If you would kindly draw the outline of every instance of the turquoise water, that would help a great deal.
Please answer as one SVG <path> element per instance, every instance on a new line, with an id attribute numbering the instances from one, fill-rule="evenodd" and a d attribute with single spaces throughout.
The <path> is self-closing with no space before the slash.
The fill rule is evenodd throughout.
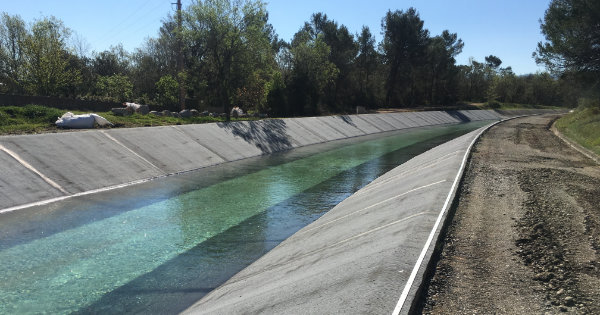
<path id="1" fill-rule="evenodd" d="M 332 143 L 222 166 L 116 191 L 25 210 L 0 216 L 0 285 L 0 314 L 24 313 L 135 312 L 173 313 L 183 309 L 269 250 L 284 239 L 381 174 L 429 148 L 481 126 L 484 122 L 419 129 L 379 137 Z"/>

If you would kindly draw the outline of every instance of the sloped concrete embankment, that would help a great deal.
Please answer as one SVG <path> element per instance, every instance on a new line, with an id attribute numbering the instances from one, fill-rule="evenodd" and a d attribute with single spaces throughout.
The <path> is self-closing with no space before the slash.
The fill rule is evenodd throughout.
<path id="1" fill-rule="evenodd" d="M 346 199 L 316 221 L 302 229 L 188 309 L 185 313 L 212 314 L 256 314 L 261 313 L 288 314 L 371 314 L 408 313 L 423 277 L 425 264 L 430 258 L 462 171 L 470 147 L 485 127 L 432 149 L 395 168 Z"/>
<path id="2" fill-rule="evenodd" d="M 258 121 L 124 129 L 95 130 L 78 132 L 34 135 L 4 136 L 0 138 L 0 211 L 4 212 L 21 208 L 33 203 L 46 202 L 124 185 L 181 172 L 197 169 L 222 163 L 323 142 L 394 130 L 476 120 L 499 119 L 505 116 L 493 111 L 438 111 L 434 112 L 423 112 L 275 119 Z"/>

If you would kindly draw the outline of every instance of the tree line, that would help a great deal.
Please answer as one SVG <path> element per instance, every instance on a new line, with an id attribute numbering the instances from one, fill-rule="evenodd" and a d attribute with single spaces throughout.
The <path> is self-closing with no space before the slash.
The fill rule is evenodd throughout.
<path id="1" fill-rule="evenodd" d="M 416 9 L 388 11 L 382 19 L 381 28 L 382 39 L 378 44 L 371 30 L 366 26 L 357 34 L 352 34 L 347 27 L 331 19 L 325 13 L 314 13 L 289 41 L 281 40 L 269 22 L 265 3 L 258 0 L 206 0 L 197 2 L 184 9 L 181 16 L 166 16 L 156 38 L 148 38 L 142 46 L 129 53 L 119 44 L 107 50 L 87 55 L 73 36 L 73 32 L 55 17 L 44 17 L 28 25 L 18 16 L 2 14 L 0 24 L 0 93 L 73 97 L 98 100 L 129 101 L 173 107 L 177 106 L 180 88 L 184 91 L 189 107 L 221 107 L 226 114 L 234 106 L 278 116 L 296 116 L 353 112 L 356 106 L 373 107 L 449 106 L 465 101 L 486 102 L 492 106 L 499 102 L 553 105 L 572 105 L 580 92 L 573 89 L 579 77 L 571 73 L 543 73 L 516 75 L 510 67 L 503 67 L 500 57 L 490 55 L 483 61 L 470 60 L 467 65 L 457 65 L 455 58 L 462 50 L 464 44 L 457 34 L 447 30 L 433 36 L 426 28 Z M 542 46 L 536 58 L 543 62 L 548 59 Z M 183 62 L 184 71 L 178 71 L 178 62 Z M 182 60 L 178 60 L 178 50 L 181 46 Z"/>

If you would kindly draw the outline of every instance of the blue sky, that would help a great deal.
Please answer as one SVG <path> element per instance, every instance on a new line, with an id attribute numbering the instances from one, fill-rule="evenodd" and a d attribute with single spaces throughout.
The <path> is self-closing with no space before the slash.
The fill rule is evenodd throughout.
<path id="1" fill-rule="evenodd" d="M 470 56 L 482 62 L 484 57 L 491 54 L 498 56 L 503 62 L 503 66 L 511 66 L 517 74 L 531 73 L 544 69 L 537 66 L 531 56 L 536 47 L 538 41 L 543 40 L 538 20 L 542 18 L 550 0 L 419 0 L 386 1 L 382 0 L 359 1 L 347 0 L 305 0 L 301 1 L 271 0 L 267 5 L 271 22 L 281 39 L 289 40 L 293 35 L 313 13 L 320 12 L 327 14 L 329 18 L 347 26 L 352 33 L 359 33 L 363 25 L 368 25 L 378 42 L 381 38 L 381 20 L 388 10 L 404 10 L 410 7 L 415 7 L 432 35 L 440 34 L 444 29 L 454 32 L 466 43 L 463 52 L 457 58 L 458 64 L 466 64 Z M 145 38 L 156 36 L 162 19 L 175 9 L 174 0 L 106 0 L 100 1 L 78 0 L 26 0 L 12 1 L 4 0 L 0 10 L 12 14 L 19 14 L 25 21 L 30 22 L 43 16 L 53 15 L 61 20 L 89 44 L 90 51 L 101 51 L 120 42 L 129 52 L 141 46 Z M 185 7 L 193 0 L 182 0 Z"/>

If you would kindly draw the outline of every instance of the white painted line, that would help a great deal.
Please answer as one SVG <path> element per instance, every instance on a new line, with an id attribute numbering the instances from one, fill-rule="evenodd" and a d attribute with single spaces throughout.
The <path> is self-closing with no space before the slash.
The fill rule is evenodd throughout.
<path id="1" fill-rule="evenodd" d="M 386 184 L 395 179 L 399 177 L 407 175 L 421 171 L 421 170 L 429 168 L 439 163 L 445 159 L 450 157 L 450 156 L 458 153 L 463 150 L 457 150 L 435 159 L 434 160 L 423 163 L 420 167 L 412 169 L 399 173 L 395 175 L 379 181 L 377 179 L 366 186 L 362 189 L 357 192 L 356 195 L 361 195 L 381 185 Z M 398 166 L 401 167 L 405 164 Z"/>
<path id="2" fill-rule="evenodd" d="M 69 192 L 67 191 L 62 187 L 51 179 L 46 176 L 40 172 L 27 162 L 20 157 L 19 155 L 3 146 L 4 145 L 0 145 L 0 149 L 9 155 L 26 168 L 37 175 L 43 180 L 50 185 L 68 196 Z"/>
<path id="3" fill-rule="evenodd" d="M 464 155 L 460 166 L 444 204 L 421 252 L 406 283 L 395 308 L 392 314 L 394 315 L 398 315 L 404 306 L 404 304 L 423 261 L 428 250 L 432 242 L 436 232 L 446 211 L 457 188 L 458 183 L 462 175 L 469 155 L 474 144 L 484 132 L 499 122 L 491 124 L 480 131 L 474 138 L 469 145 Z"/>
<path id="4" fill-rule="evenodd" d="M 96 193 L 108 191 L 133 185 L 150 181 L 160 177 L 167 177 L 165 176 L 160 176 L 151 178 L 134 181 L 128 183 L 116 185 L 111 186 L 72 194 L 65 196 L 53 198 L 31 203 L 21 205 L 7 208 L 0 210 L 0 214 L 6 213 L 31 207 L 44 205 L 63 200 L 70 199 L 68 198 L 83 196 Z"/>
<path id="5" fill-rule="evenodd" d="M 376 203 L 362 209 L 349 213 L 345 215 L 322 224 L 309 229 L 303 230 L 296 234 L 301 234 L 317 229 L 321 228 L 325 226 L 336 222 L 343 219 L 361 212 L 390 201 L 401 197 L 413 192 L 426 188 L 445 182 L 447 180 L 442 180 L 440 181 L 421 186 L 410 190 L 395 196 Z"/>
<path id="6" fill-rule="evenodd" d="M 100 132 L 117 144 L 121 146 L 137 157 L 145 162 L 151 166 L 155 169 L 164 174 L 165 172 L 161 169 L 148 160 L 143 157 L 125 145 L 117 139 L 112 136 L 102 129 Z"/>

